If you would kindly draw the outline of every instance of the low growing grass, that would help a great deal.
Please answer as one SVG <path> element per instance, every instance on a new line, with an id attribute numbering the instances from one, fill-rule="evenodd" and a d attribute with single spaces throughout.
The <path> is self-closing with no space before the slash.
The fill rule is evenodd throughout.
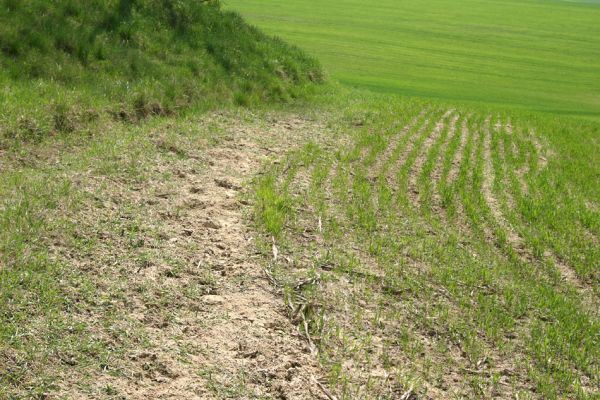
<path id="1" fill-rule="evenodd" d="M 326 143 L 310 144 L 284 158 L 257 181 L 256 222 L 265 234 L 264 251 L 271 256 L 271 237 L 275 232 L 279 258 L 272 263 L 272 275 L 288 288 L 290 303 L 305 311 L 310 327 L 307 336 L 317 344 L 331 384 L 339 398 L 396 398 L 409 393 L 436 398 L 597 398 L 600 388 L 598 341 L 599 273 L 597 187 L 597 123 L 512 112 L 491 113 L 483 109 L 465 109 L 402 99 L 381 105 L 382 95 L 346 103 L 345 116 L 336 122 L 341 133 Z M 278 208 L 278 220 L 286 223 L 274 232 L 261 209 Z M 565 132 L 577 131 L 578 140 L 567 140 Z M 277 207 L 278 199 L 290 199 L 283 209 Z"/>
<path id="2" fill-rule="evenodd" d="M 106 134 L 84 141 L 74 136 L 47 143 L 22 144 L 22 154 L 3 153 L 0 177 L 0 337 L 0 399 L 45 398 L 61 393 L 66 397 L 75 393 L 86 393 L 95 399 L 99 396 L 91 380 L 106 376 L 116 379 L 123 374 L 134 355 L 150 346 L 146 323 L 131 316 L 131 290 L 149 304 L 159 318 L 170 316 L 174 308 L 181 309 L 179 298 L 185 298 L 188 305 L 194 303 L 205 288 L 200 284 L 176 291 L 136 277 L 133 289 L 127 279 L 152 263 L 164 262 L 172 266 L 172 274 L 177 274 L 181 260 L 169 259 L 168 251 L 158 255 L 151 254 L 144 241 L 164 242 L 147 218 L 148 204 L 135 197 L 143 185 L 150 191 L 159 190 L 148 183 L 159 180 L 168 182 L 169 178 L 156 169 L 157 165 L 195 157 L 220 140 L 220 131 L 217 125 L 193 117 L 148 119 L 134 127 L 114 123 Z M 207 271 L 198 268 L 199 280 L 209 286 L 210 277 Z M 119 393 L 107 384 L 103 399 Z M 157 133 L 168 131 L 159 141 Z M 203 166 L 196 159 L 197 169 Z"/>

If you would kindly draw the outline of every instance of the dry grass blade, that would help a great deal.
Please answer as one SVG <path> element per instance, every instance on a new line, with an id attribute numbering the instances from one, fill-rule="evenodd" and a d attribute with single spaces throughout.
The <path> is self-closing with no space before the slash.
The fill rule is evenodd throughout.
<path id="1" fill-rule="evenodd" d="M 330 392 L 326 387 L 313 376 L 312 379 L 315 384 L 328 399 L 333 400 L 337 400 L 337 397 Z"/>
<path id="2" fill-rule="evenodd" d="M 279 253 L 279 251 L 276 245 L 275 239 L 276 238 L 272 237 L 272 249 L 273 261 L 277 261 Z"/>

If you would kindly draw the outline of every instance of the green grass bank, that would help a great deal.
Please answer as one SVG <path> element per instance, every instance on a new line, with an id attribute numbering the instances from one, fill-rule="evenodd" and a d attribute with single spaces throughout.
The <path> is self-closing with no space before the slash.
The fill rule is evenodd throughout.
<path id="1" fill-rule="evenodd" d="M 289 101 L 303 95 L 303 85 L 323 80 L 319 64 L 295 47 L 265 35 L 232 12 L 223 12 L 217 1 L 177 1 L 148 0 L 80 1 L 1 0 L 0 9 L 0 137 L 36 139 L 52 134 L 80 131 L 104 116 L 132 123 L 150 115 L 172 115 L 191 108 L 205 109 L 226 104 L 247 105 Z"/>

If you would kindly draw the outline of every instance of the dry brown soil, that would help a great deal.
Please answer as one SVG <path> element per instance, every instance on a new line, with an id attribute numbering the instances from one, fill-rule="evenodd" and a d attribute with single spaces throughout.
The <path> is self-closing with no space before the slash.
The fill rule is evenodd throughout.
<path id="1" fill-rule="evenodd" d="M 94 175 L 80 177 L 80 183 L 95 201 L 87 204 L 76 218 L 81 236 L 98 236 L 100 244 L 85 253 L 72 251 L 57 244 L 54 255 L 75 267 L 94 272 L 97 291 L 106 293 L 106 301 L 113 304 L 117 320 L 108 327 L 104 324 L 106 308 L 92 308 L 74 317 L 92 326 L 95 334 L 107 341 L 119 341 L 123 334 L 113 334 L 117 326 L 135 337 L 123 353 L 115 352 L 103 370 L 74 365 L 64 370 L 59 390 L 49 398 L 199 399 L 235 398 L 314 399 L 325 398 L 318 363 L 297 327 L 290 322 L 281 294 L 269 281 L 263 270 L 264 261 L 257 252 L 250 220 L 251 199 L 246 194 L 250 180 L 258 174 L 263 163 L 277 162 L 278 155 L 324 131 L 323 127 L 303 117 L 285 115 L 241 123 L 220 115 L 207 115 L 204 122 L 218 125 L 223 134 L 220 143 L 199 152 L 156 132 L 153 139 L 166 155 L 156 163 L 147 184 L 136 185 L 126 179 L 116 180 Z M 136 222 L 135 236 L 113 228 L 123 219 Z M 133 239 L 136 243 L 135 250 L 130 247 Z"/>

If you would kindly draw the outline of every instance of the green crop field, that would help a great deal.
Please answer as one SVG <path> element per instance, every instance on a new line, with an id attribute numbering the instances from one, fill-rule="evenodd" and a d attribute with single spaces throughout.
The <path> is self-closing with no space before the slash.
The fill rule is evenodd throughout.
<path id="1" fill-rule="evenodd" d="M 225 3 L 269 33 L 278 35 L 300 46 L 317 57 L 334 77 L 344 83 L 375 90 L 429 98 L 513 106 L 565 114 L 573 114 L 598 118 L 600 112 L 600 2 L 569 2 L 540 0 L 510 1 L 471 0 L 456 2 L 441 0 L 386 0 L 367 2 L 358 0 L 322 1 L 230 0 Z"/>
<path id="2" fill-rule="evenodd" d="M 427 398 L 560 398 L 597 399 L 600 386 L 598 340 L 600 325 L 598 321 L 600 266 L 598 194 L 598 130 L 550 119 L 437 105 L 415 100 L 395 101 L 385 97 L 352 103 L 350 114 L 363 119 L 352 120 L 326 143 L 308 143 L 257 181 L 256 216 L 265 234 L 265 253 L 270 252 L 270 237 L 293 262 L 272 263 L 270 273 L 288 289 L 289 303 L 303 309 L 311 333 L 320 346 L 320 358 L 342 398 L 394 398 L 414 392 Z M 568 130 L 576 130 L 580 136 L 569 140 Z"/>
<path id="3" fill-rule="evenodd" d="M 319 58 L 333 79 L 354 88 L 325 101 L 346 112 L 330 140 L 311 142 L 272 168 L 256 182 L 256 220 L 265 234 L 263 251 L 270 254 L 272 243 L 292 261 L 271 262 L 268 273 L 286 289 L 288 304 L 304 323 L 307 337 L 316 343 L 331 386 L 341 398 L 598 398 L 600 392 L 598 322 L 600 267 L 598 122 L 574 118 L 598 119 L 600 111 L 600 9 L 599 4 L 549 1 L 392 1 L 231 1 L 226 4 L 269 32 L 301 46 Z"/>

